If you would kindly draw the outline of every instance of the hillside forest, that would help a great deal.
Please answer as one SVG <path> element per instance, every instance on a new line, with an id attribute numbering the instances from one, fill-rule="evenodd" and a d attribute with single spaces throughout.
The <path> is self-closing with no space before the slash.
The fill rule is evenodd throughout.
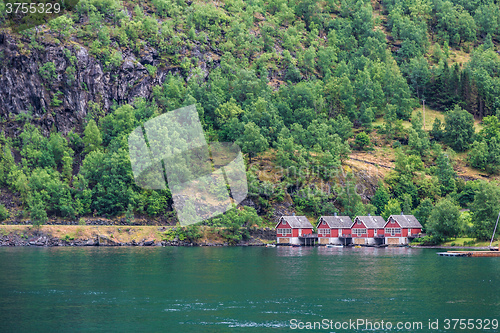
<path id="1" fill-rule="evenodd" d="M 37 226 L 52 219 L 75 221 L 85 217 L 123 218 L 132 224 L 139 220 L 176 225 L 170 190 L 145 190 L 135 184 L 128 154 L 127 136 L 145 121 L 181 107 L 195 104 L 208 142 L 236 142 L 245 154 L 249 192 L 246 200 L 227 213 L 202 222 L 206 226 L 223 227 L 236 234 L 241 226 L 273 226 L 279 215 L 306 215 L 312 222 L 322 215 L 369 215 L 414 214 L 424 227 L 427 236 L 421 241 L 434 244 L 455 236 L 489 240 L 500 208 L 500 69 L 500 3 L 496 0 L 226 0 L 222 1 L 178 0 L 80 0 L 71 11 L 35 27 L 17 31 L 5 11 L 5 2 L 0 3 L 0 221 L 6 224 L 29 220 Z"/>

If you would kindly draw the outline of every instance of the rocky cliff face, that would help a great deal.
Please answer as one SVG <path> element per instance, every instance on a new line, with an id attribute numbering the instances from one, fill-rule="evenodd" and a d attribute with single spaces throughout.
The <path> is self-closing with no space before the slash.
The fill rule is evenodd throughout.
<path id="1" fill-rule="evenodd" d="M 123 51 L 121 65 L 114 70 L 106 71 L 102 63 L 89 54 L 88 50 L 73 40 L 65 45 L 43 44 L 40 49 L 26 47 L 30 40 L 20 40 L 6 34 L 0 34 L 0 116 L 2 117 L 4 130 L 8 132 L 14 131 L 18 127 L 14 121 L 22 113 L 31 113 L 33 117 L 32 122 L 40 126 L 43 132 L 47 133 L 53 125 L 65 135 L 76 126 L 79 131 L 83 118 L 87 115 L 89 100 L 98 103 L 106 112 L 115 101 L 119 104 L 131 103 L 137 97 L 149 98 L 155 85 L 162 84 L 169 73 L 179 73 L 179 67 L 161 67 L 157 51 L 151 48 L 143 49 L 139 57 L 128 51 Z M 44 79 L 40 74 L 40 68 L 48 62 L 53 62 L 56 70 L 54 78 L 50 80 Z M 145 68 L 146 64 L 160 67 L 153 78 Z M 54 95 L 58 91 L 62 92 L 58 98 L 63 102 L 57 106 L 51 105 Z M 68 74 L 67 68 L 74 67 L 74 74 Z M 71 62 L 70 56 L 76 57 L 76 61 Z"/>

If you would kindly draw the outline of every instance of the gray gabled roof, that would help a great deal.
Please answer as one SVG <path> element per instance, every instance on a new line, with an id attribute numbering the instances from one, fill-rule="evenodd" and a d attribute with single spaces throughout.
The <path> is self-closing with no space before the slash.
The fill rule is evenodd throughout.
<path id="1" fill-rule="evenodd" d="M 387 223 L 388 223 L 390 218 L 392 217 L 402 228 L 422 228 L 422 226 L 419 222 L 414 215 L 391 215 L 388 220 Z"/>
<path id="2" fill-rule="evenodd" d="M 370 229 L 373 228 L 382 228 L 385 226 L 386 222 L 381 216 L 357 216 L 354 221 L 352 225 L 353 227 L 357 220 L 357 219 L 364 223 L 365 227 Z"/>
<path id="3" fill-rule="evenodd" d="M 279 224 L 280 224 L 282 220 L 285 220 L 291 227 L 292 228 L 313 228 L 313 226 L 305 216 L 282 216 L 279 221 L 275 227 L 276 229 Z"/>
<path id="4" fill-rule="evenodd" d="M 324 220 L 330 228 L 350 228 L 352 224 L 352 219 L 348 216 L 321 216 L 317 226 L 319 227 L 320 223 Z"/>

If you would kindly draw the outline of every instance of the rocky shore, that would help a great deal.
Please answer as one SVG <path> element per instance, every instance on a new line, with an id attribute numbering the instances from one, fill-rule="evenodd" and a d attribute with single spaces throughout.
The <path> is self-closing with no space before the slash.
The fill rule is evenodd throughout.
<path id="1" fill-rule="evenodd" d="M 132 228 L 104 227 L 108 229 L 99 228 L 97 235 L 94 227 L 88 226 L 71 226 L 65 231 L 54 229 L 59 226 L 44 226 L 40 229 L 35 229 L 31 227 L 13 226 L 0 226 L 0 247 L 5 246 L 9 247 L 22 246 L 47 247 L 66 246 L 264 246 L 268 243 L 273 242 L 276 238 L 274 230 L 270 228 L 254 229 L 250 229 L 250 238 L 241 241 L 235 244 L 231 244 L 221 238 L 210 239 L 202 238 L 195 241 L 186 240 L 182 240 L 177 237 L 170 240 L 166 240 L 161 237 L 161 232 L 165 231 L 165 228 L 145 227 L 139 227 L 135 232 Z"/>
<path id="2" fill-rule="evenodd" d="M 229 246 L 228 242 L 220 243 L 204 243 L 180 241 L 164 241 L 148 240 L 139 242 L 133 241 L 124 243 L 115 241 L 111 239 L 101 237 L 93 239 L 84 239 L 68 240 L 56 238 L 57 237 L 44 236 L 28 238 L 22 238 L 16 234 L 11 236 L 0 236 L 0 246 L 26 246 L 45 247 L 68 246 Z M 266 244 L 262 242 L 244 242 L 236 244 L 234 246 L 265 246 Z"/>
<path id="3" fill-rule="evenodd" d="M 190 246 L 194 245 L 184 242 L 178 242 L 174 245 L 174 242 L 157 242 L 153 240 L 138 242 L 134 241 L 125 243 L 117 242 L 107 238 L 102 237 L 98 237 L 91 239 L 76 239 L 72 240 L 62 239 L 45 235 L 36 237 L 24 237 L 13 234 L 15 235 L 0 236 L 0 246 L 38 246 L 43 247 L 66 246 L 165 246 L 169 245 L 173 246 Z"/>

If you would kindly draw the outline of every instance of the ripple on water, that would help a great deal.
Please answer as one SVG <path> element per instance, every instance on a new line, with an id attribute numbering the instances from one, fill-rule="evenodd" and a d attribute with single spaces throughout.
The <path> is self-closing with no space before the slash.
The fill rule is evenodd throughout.
<path id="1" fill-rule="evenodd" d="M 229 328 L 247 328 L 251 327 L 256 328 L 279 328 L 288 327 L 288 323 L 280 321 L 262 322 L 248 321 L 244 321 L 233 319 L 222 319 L 222 321 L 216 322 L 203 321 L 197 322 L 179 322 L 179 324 L 198 325 L 210 326 L 213 325 L 225 325 Z"/>

